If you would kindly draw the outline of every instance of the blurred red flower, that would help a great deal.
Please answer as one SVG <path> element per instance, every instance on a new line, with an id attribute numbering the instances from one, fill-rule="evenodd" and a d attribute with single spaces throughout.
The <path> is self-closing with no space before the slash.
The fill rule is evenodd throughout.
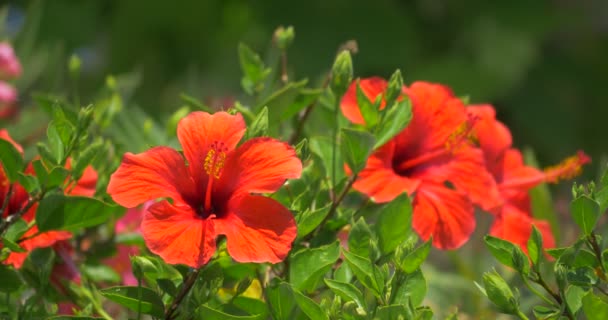
<path id="1" fill-rule="evenodd" d="M 423 82 L 415 82 L 409 87 L 404 87 L 403 92 L 411 99 L 413 118 L 408 127 L 371 155 L 364 170 L 360 173 L 353 187 L 370 197 L 376 202 L 389 202 L 405 191 L 414 199 L 413 227 L 424 240 L 433 235 L 433 246 L 442 249 L 455 249 L 465 243 L 475 228 L 474 203 L 487 210 L 500 204 L 499 193 L 493 178 L 485 168 L 483 154 L 480 149 L 473 147 L 470 138 L 472 123 L 461 100 L 454 96 L 450 89 L 442 85 Z M 342 101 L 341 108 L 344 114 L 350 121 L 359 124 L 364 123 L 356 101 L 356 81 L 350 87 Z M 360 87 L 371 102 L 388 87 L 386 81 L 379 78 L 360 79 Z"/>
<path id="2" fill-rule="evenodd" d="M 149 249 L 160 256 L 168 263 L 199 267 L 207 263 L 216 250 L 216 237 L 221 234 L 226 235 L 228 253 L 238 262 L 280 262 L 285 258 L 297 233 L 293 215 L 281 204 L 273 199 L 254 194 L 274 192 L 282 186 L 286 179 L 299 178 L 303 166 L 292 148 L 285 143 L 269 138 L 254 138 L 237 147 L 246 129 L 244 121 L 240 114 L 193 112 L 179 122 L 177 132 L 184 156 L 171 148 L 159 146 L 140 154 L 126 153 L 119 168 L 111 177 L 108 192 L 116 202 L 126 207 L 134 207 L 146 201 L 161 198 L 170 198 L 153 204 L 145 213 L 142 225 L 143 237 Z"/>
<path id="3" fill-rule="evenodd" d="M 42 248 L 51 246 L 59 241 L 71 238 L 72 234 L 66 231 L 49 231 L 40 233 L 36 225 L 34 225 L 20 238 L 19 245 L 27 252 L 11 252 L 7 259 L 2 262 L 6 264 L 12 265 L 16 268 L 20 268 L 25 260 L 29 251 L 38 248 Z M 29 200 L 29 195 L 25 189 L 18 183 L 13 183 L 12 191 L 9 195 L 10 187 L 8 179 L 2 167 L 0 165 L 0 203 L 3 203 L 8 196 L 8 204 L 4 214 L 5 218 L 22 210 L 27 204 Z M 68 186 L 68 193 L 72 195 L 92 196 L 95 192 L 95 187 L 97 180 L 97 172 L 89 165 L 85 170 L 81 178 L 72 187 Z M 34 203 L 21 217 L 28 223 L 34 220 L 38 205 Z M 23 151 L 21 147 L 11 139 L 6 130 L 0 130 L 0 138 L 11 142 L 19 151 Z M 26 170 L 26 173 L 35 174 L 31 163 Z M 68 159 L 66 166 L 69 170 L 71 160 Z"/>
<path id="4" fill-rule="evenodd" d="M 581 151 L 574 156 L 567 159 L 561 164 L 543 171 L 525 165 L 520 151 L 512 147 L 512 137 L 510 131 L 504 124 L 497 120 L 494 108 L 489 105 L 477 105 L 466 108 L 468 113 L 477 118 L 474 128 L 480 147 L 483 150 L 488 169 L 496 180 L 504 204 L 490 210 L 497 217 L 491 229 L 490 234 L 520 245 L 523 250 L 527 252 L 527 242 L 532 232 L 532 225 L 537 226 L 543 237 L 543 246 L 548 249 L 556 246 L 549 222 L 532 218 L 529 190 L 543 182 L 550 182 L 554 183 L 562 179 L 571 178 L 579 174 L 582 166 L 590 161 L 589 157 Z"/>

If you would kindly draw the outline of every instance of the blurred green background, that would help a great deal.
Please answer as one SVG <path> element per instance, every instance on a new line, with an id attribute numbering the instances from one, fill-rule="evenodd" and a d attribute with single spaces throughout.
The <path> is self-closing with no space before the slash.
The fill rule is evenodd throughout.
<path id="1" fill-rule="evenodd" d="M 61 92 L 70 87 L 66 64 L 70 55 L 77 54 L 83 61 L 83 73 L 78 84 L 83 104 L 90 102 L 108 74 L 137 73 L 141 80 L 129 104 L 137 105 L 156 117 L 167 115 L 180 106 L 180 93 L 185 92 L 204 101 L 222 101 L 227 97 L 241 98 L 240 73 L 236 48 L 240 40 L 262 54 L 270 48 L 273 31 L 279 25 L 294 25 L 297 38 L 288 53 L 291 77 L 318 81 L 329 67 L 339 46 L 351 38 L 358 42 L 359 51 L 354 58 L 356 76 L 380 75 L 387 77 L 397 68 L 401 69 L 407 82 L 418 80 L 438 81 L 450 85 L 458 95 L 469 95 L 471 102 L 489 102 L 497 106 L 499 117 L 512 128 L 517 146 L 533 146 L 542 164 L 552 164 L 582 148 L 594 158 L 594 168 L 590 174 L 594 177 L 600 158 L 606 150 L 604 123 L 608 117 L 608 11 L 608 2 L 603 0 L 566 1 L 452 1 L 430 0 L 406 1 L 389 0 L 363 1 L 340 0 L 334 1 L 313 0 L 298 2 L 270 0 L 266 1 L 219 0 L 201 1 L 100 0 L 96 1 L 54 0 L 50 1 L 11 1 L 4 36 L 11 37 L 22 60 L 26 74 L 18 83 L 24 108 L 32 92 Z"/>

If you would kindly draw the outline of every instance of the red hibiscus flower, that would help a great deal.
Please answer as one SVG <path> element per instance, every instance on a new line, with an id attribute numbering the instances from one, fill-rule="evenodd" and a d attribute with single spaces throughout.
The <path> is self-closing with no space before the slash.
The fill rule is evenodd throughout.
<path id="1" fill-rule="evenodd" d="M 413 197 L 413 227 L 424 240 L 433 235 L 433 243 L 435 247 L 443 249 L 454 249 L 465 243 L 475 228 L 475 221 L 473 203 L 477 204 L 486 210 L 499 205 L 500 199 L 495 182 L 485 168 L 483 154 L 480 149 L 473 147 L 470 142 L 471 119 L 467 115 L 464 105 L 448 88 L 441 85 L 422 82 L 417 82 L 402 90 L 411 98 L 413 118 L 408 127 L 371 155 L 365 168 L 359 175 L 354 185 L 355 189 L 367 195 L 377 202 L 389 202 L 405 191 Z M 350 121 L 360 124 L 364 122 L 356 103 L 356 83 L 353 82 L 342 101 L 341 108 L 344 114 Z M 360 79 L 360 86 L 368 98 L 373 101 L 387 88 L 386 80 L 378 78 Z"/>
<path id="2" fill-rule="evenodd" d="M 169 147 L 156 147 L 140 154 L 126 153 L 119 168 L 111 177 L 108 192 L 116 202 L 126 207 L 134 207 L 146 201 L 161 198 L 170 198 L 153 204 L 145 213 L 141 229 L 148 248 L 169 263 L 199 267 L 207 263 L 215 252 L 217 235 L 225 235 L 229 254 L 238 262 L 280 262 L 285 258 L 296 235 L 296 228 L 293 216 L 283 205 L 273 199 L 254 194 L 274 192 L 279 189 L 287 179 L 297 178 L 301 175 L 302 166 L 293 149 L 285 143 L 269 138 L 254 138 L 237 147 L 246 129 L 243 119 L 240 114 L 193 112 L 179 122 L 177 132 L 184 156 Z"/>
<path id="3" fill-rule="evenodd" d="M 480 147 L 483 151 L 488 168 L 497 182 L 504 204 L 489 211 L 497 216 L 491 229 L 490 234 L 520 245 L 524 251 L 527 251 L 527 242 L 532 232 L 532 225 L 536 226 L 542 234 L 545 248 L 555 247 L 555 241 L 549 224 L 545 221 L 534 219 L 531 214 L 530 198 L 528 193 L 530 189 L 543 182 L 555 183 L 562 179 L 571 178 L 579 174 L 582 166 L 590 161 L 589 157 L 581 151 L 574 156 L 567 159 L 561 164 L 543 171 L 525 165 L 520 151 L 512 147 L 512 138 L 509 129 L 496 119 L 495 110 L 491 105 L 480 105 L 467 107 L 467 112 L 477 118 L 474 128 Z"/>
<path id="4" fill-rule="evenodd" d="M 2 262 L 6 264 L 12 265 L 16 268 L 20 268 L 25 260 L 29 251 L 38 248 L 42 248 L 51 246 L 59 241 L 71 238 L 72 234 L 66 231 L 49 231 L 40 233 L 37 226 L 33 225 L 21 238 L 19 245 L 27 252 L 11 252 L 7 259 Z M 13 183 L 12 193 L 9 195 L 10 185 L 8 179 L 2 167 L 0 167 L 0 203 L 4 203 L 5 199 L 9 196 L 8 205 L 4 213 L 4 217 L 7 217 L 18 212 L 27 205 L 29 199 L 29 195 L 25 189 L 18 183 Z M 74 195 L 92 196 L 95 192 L 95 186 L 97 179 L 97 172 L 90 166 L 85 169 L 82 177 L 72 186 L 68 193 Z M 28 223 L 34 220 L 36 211 L 38 206 L 35 204 L 24 213 L 22 217 Z M 0 138 L 10 141 L 19 151 L 23 151 L 21 147 L 11 139 L 6 130 L 0 130 Z M 27 173 L 35 174 L 33 168 L 30 164 L 26 170 Z M 69 168 L 70 159 L 67 160 L 67 168 Z"/>

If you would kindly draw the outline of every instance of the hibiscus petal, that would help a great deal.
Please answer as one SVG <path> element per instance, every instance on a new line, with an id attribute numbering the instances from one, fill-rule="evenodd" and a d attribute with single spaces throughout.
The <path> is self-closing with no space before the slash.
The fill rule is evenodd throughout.
<path id="1" fill-rule="evenodd" d="M 35 237 L 30 238 L 20 242 L 19 245 L 28 252 L 11 252 L 8 258 L 3 263 L 11 265 L 18 269 L 22 266 L 30 251 L 36 248 L 42 248 L 49 247 L 61 240 L 66 240 L 72 238 L 72 233 L 65 231 L 50 231 L 35 235 L 38 233 L 38 228 L 33 225 L 21 238 L 27 238 L 36 235 Z"/>
<path id="2" fill-rule="evenodd" d="M 285 180 L 300 177 L 302 169 L 302 164 L 300 160 L 296 155 L 295 150 L 287 144 L 271 138 L 254 138 L 245 143 L 228 156 L 224 167 L 218 182 L 217 191 L 220 197 L 238 196 L 250 193 L 269 193 L 278 190 L 285 182 Z"/>
<path id="3" fill-rule="evenodd" d="M 226 238 L 228 251 L 234 260 L 240 262 L 254 262 L 258 263 L 265 262 L 276 263 L 285 259 L 297 234 L 295 221 L 291 212 L 281 204 L 273 199 L 261 196 L 247 195 L 240 199 L 236 204 L 232 205 L 231 211 L 224 216 L 215 220 L 217 234 L 224 234 Z"/>
<path id="4" fill-rule="evenodd" d="M 477 117 L 474 126 L 474 130 L 481 149 L 483 150 L 488 166 L 492 167 L 501 157 L 512 145 L 512 137 L 509 129 L 501 122 L 496 119 L 496 113 L 494 108 L 490 105 L 473 105 L 475 106 L 470 106 L 466 109 L 469 114 Z"/>
<path id="5" fill-rule="evenodd" d="M 508 149 L 500 161 L 501 175 L 497 179 L 499 183 L 501 190 L 506 193 L 511 192 L 519 192 L 526 191 L 545 181 L 545 174 L 536 168 L 524 165 L 523 157 L 520 151 L 516 149 Z"/>
<path id="6" fill-rule="evenodd" d="M 461 246 L 467 241 L 474 230 L 476 224 L 473 207 L 466 195 L 455 190 L 452 190 L 441 185 L 436 185 L 428 183 L 420 185 L 414 199 L 413 226 L 423 240 L 427 240 L 433 235 L 433 245 L 440 249 L 455 249 Z"/>
<path id="7" fill-rule="evenodd" d="M 413 194 L 420 182 L 419 180 L 401 176 L 396 173 L 392 167 L 392 160 L 395 144 L 391 141 L 383 146 L 370 156 L 364 169 L 360 172 L 358 177 L 353 186 L 354 189 L 368 196 L 378 203 L 389 202 L 405 191 L 409 194 Z"/>
<path id="8" fill-rule="evenodd" d="M 470 147 L 466 147 L 458 150 L 450 157 L 442 159 L 442 162 L 434 163 L 425 168 L 420 174 L 420 179 L 441 183 L 448 181 L 453 184 L 455 188 L 465 193 L 469 196 L 473 203 L 479 204 L 485 210 L 489 210 L 502 204 L 502 199 L 495 181 L 493 177 L 486 169 L 483 154 L 480 149 Z"/>
<path id="9" fill-rule="evenodd" d="M 365 123 L 358 105 L 357 98 L 357 81 L 353 81 L 346 92 L 341 101 L 340 107 L 345 117 L 352 122 L 356 124 L 363 124 Z M 378 95 L 383 93 L 387 87 L 387 81 L 379 77 L 369 77 L 371 78 L 359 79 L 359 86 L 367 98 L 372 102 L 374 102 Z M 382 110 L 383 105 L 381 107 Z"/>
<path id="10" fill-rule="evenodd" d="M 204 112 L 193 112 L 179 121 L 177 129 L 177 136 L 183 148 L 184 154 L 189 164 L 189 169 L 197 184 L 206 185 L 206 174 L 204 168 L 204 163 L 212 143 L 217 143 L 222 144 L 226 148 L 228 152 L 233 150 L 241 139 L 246 129 L 245 122 L 240 114 L 232 115 L 225 112 L 218 112 L 211 114 Z"/>
<path id="11" fill-rule="evenodd" d="M 216 247 L 214 224 L 212 220 L 198 218 L 189 206 L 174 206 L 165 200 L 152 205 L 146 213 L 142 222 L 142 233 L 146 244 L 150 251 L 160 256 L 166 262 L 170 264 L 184 264 L 194 268 L 200 267 L 206 264 L 214 254 Z"/>
<path id="12" fill-rule="evenodd" d="M 72 195 L 78 195 L 91 197 L 95 194 L 98 177 L 97 173 L 93 167 L 89 165 L 85 169 L 82 175 L 75 185 L 68 187 L 69 193 Z M 66 169 L 71 169 L 71 165 L 72 159 L 68 158 L 66 162 Z"/>
<path id="13" fill-rule="evenodd" d="M 143 153 L 138 154 L 126 153 L 120 166 L 111 177 L 107 191 L 117 203 L 129 208 L 134 207 L 146 201 L 164 197 L 170 198 L 177 202 L 184 202 L 184 199 L 193 199 L 194 185 L 185 165 L 183 157 L 176 151 L 167 147 L 155 147 Z"/>
<path id="14" fill-rule="evenodd" d="M 438 148 L 443 148 L 449 137 L 456 133 L 468 120 L 464 105 L 461 100 L 454 96 L 452 92 L 448 87 L 437 84 L 425 82 L 415 82 L 408 88 L 403 88 L 412 101 L 412 111 L 413 117 L 407 128 L 396 137 L 398 151 L 406 150 L 410 153 L 417 154 L 434 150 Z"/>

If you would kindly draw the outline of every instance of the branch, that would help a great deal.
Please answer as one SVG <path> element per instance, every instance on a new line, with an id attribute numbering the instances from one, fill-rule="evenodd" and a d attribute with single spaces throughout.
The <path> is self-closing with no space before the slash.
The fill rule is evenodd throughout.
<path id="1" fill-rule="evenodd" d="M 165 320 L 170 320 L 175 319 L 176 315 L 174 314 L 177 309 L 182 301 L 191 289 L 197 279 L 201 269 L 197 269 L 190 273 L 184 282 L 181 290 L 170 306 L 167 310 L 165 316 Z"/>

